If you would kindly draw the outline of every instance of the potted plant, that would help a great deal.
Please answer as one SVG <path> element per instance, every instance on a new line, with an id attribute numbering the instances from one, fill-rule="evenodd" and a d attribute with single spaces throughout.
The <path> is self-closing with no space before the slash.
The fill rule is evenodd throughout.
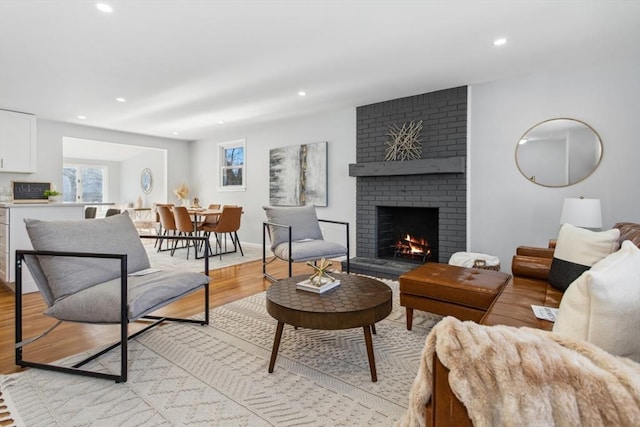
<path id="1" fill-rule="evenodd" d="M 43 194 L 43 195 L 49 199 L 49 202 L 56 202 L 60 201 L 60 197 L 62 193 L 56 190 L 45 190 Z"/>

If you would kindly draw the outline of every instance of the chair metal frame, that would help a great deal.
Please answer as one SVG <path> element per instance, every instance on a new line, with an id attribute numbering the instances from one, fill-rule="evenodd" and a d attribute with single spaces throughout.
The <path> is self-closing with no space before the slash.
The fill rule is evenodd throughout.
<path id="1" fill-rule="evenodd" d="M 128 360 L 128 340 L 134 338 L 166 321 L 189 323 L 204 325 L 209 325 L 209 282 L 203 285 L 204 293 L 204 320 L 150 315 L 143 316 L 139 319 L 129 320 L 127 314 L 128 301 L 127 296 L 128 283 L 127 266 L 127 254 L 119 254 L 57 251 L 16 250 L 15 269 L 16 273 L 15 284 L 15 357 L 16 365 L 23 367 L 29 367 L 84 376 L 113 380 L 117 383 L 127 382 Z M 56 256 L 71 257 L 116 259 L 120 260 L 120 291 L 121 295 L 120 308 L 120 340 L 76 363 L 70 367 L 24 360 L 23 355 L 23 346 L 35 340 L 23 341 L 22 275 L 24 256 Z M 119 346 L 121 347 L 121 357 L 120 374 L 111 374 L 83 369 L 79 369 L 89 362 Z M 141 330 L 129 335 L 128 332 L 128 324 L 141 319 L 153 321 Z M 209 261 L 205 256 L 205 275 L 209 276 Z M 205 247 L 209 248 L 209 242 L 203 237 L 196 237 L 195 239 L 204 240 Z M 166 239 L 183 239 L 183 237 L 173 236 L 167 236 Z M 155 236 L 139 236 L 143 238 L 155 238 Z M 40 336 L 47 335 L 53 328 Z"/>
<path id="2" fill-rule="evenodd" d="M 263 241 L 262 250 L 263 248 L 262 261 L 263 277 L 272 282 L 276 282 L 278 279 L 267 273 L 267 261 L 266 252 L 267 242 L 266 238 L 270 233 L 269 226 L 284 228 L 288 228 L 288 247 L 289 251 L 288 268 L 288 277 L 292 277 L 292 267 L 293 261 L 291 257 L 292 249 L 292 226 L 265 221 L 263 224 Z M 346 236 L 346 273 L 350 273 L 350 262 L 349 258 L 350 250 L 349 227 L 349 223 L 347 222 L 330 220 L 318 219 L 318 222 L 336 224 L 345 226 Z M 274 259 L 276 258 L 281 259 L 274 255 Z"/>

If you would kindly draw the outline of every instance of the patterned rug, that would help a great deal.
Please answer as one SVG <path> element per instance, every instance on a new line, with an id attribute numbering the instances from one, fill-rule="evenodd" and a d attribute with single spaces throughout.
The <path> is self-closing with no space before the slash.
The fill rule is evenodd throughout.
<path id="1" fill-rule="evenodd" d="M 406 411 L 410 388 L 418 369 L 420 356 L 427 333 L 441 317 L 416 311 L 413 331 L 406 331 L 404 309 L 399 307 L 397 282 L 385 281 L 393 288 L 394 308 L 389 317 L 377 324 L 373 341 L 379 382 L 371 382 L 362 329 L 323 331 L 285 327 L 274 373 L 266 372 L 277 322 L 265 311 L 265 294 L 261 293 L 211 310 L 211 325 L 168 324 L 150 331 L 130 343 L 129 381 L 120 385 L 110 381 L 31 369 L 21 373 L 0 377 L 0 390 L 17 426 L 353 426 L 390 426 Z M 91 362 L 93 369 L 117 371 L 119 359 L 117 350 Z"/>
<path id="2" fill-rule="evenodd" d="M 189 257 L 187 260 L 187 248 L 177 248 L 173 256 L 171 256 L 170 251 L 164 251 L 158 252 L 154 246 L 154 240 L 150 239 L 142 239 L 152 267 L 163 269 L 178 269 L 183 271 L 204 272 L 204 259 L 195 259 L 193 249 L 190 249 Z M 209 269 L 211 270 L 252 261 L 257 260 L 262 258 L 262 247 L 258 245 L 253 245 L 245 243 L 242 247 L 244 254 L 243 256 L 240 251 L 227 253 L 220 256 L 215 256 L 209 257 Z"/>

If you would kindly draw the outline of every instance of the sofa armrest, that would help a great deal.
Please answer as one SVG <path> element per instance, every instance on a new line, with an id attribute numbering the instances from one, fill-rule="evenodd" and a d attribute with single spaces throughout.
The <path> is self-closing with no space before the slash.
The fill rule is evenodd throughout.
<path id="1" fill-rule="evenodd" d="M 512 273 L 514 277 L 525 277 L 546 280 L 548 277 L 551 266 L 552 260 L 551 258 L 544 258 L 532 256 L 514 255 L 512 259 Z"/>
<path id="2" fill-rule="evenodd" d="M 526 246 L 519 246 L 516 250 L 516 255 L 528 256 L 530 257 L 545 258 L 552 259 L 554 252 L 554 248 L 546 248 Z"/>
<path id="3" fill-rule="evenodd" d="M 449 369 L 444 366 L 434 351 L 433 360 L 433 374 L 432 397 L 426 407 L 426 427 L 444 427 L 454 425 L 458 427 L 473 426 L 465 406 L 460 402 L 451 389 L 448 381 Z"/>

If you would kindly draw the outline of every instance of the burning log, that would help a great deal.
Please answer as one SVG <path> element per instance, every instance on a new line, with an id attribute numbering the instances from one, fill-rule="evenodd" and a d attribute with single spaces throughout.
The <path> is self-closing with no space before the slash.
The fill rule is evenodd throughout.
<path id="1" fill-rule="evenodd" d="M 415 238 L 407 234 L 405 238 L 398 241 L 394 246 L 395 248 L 394 257 L 398 257 L 421 258 L 423 262 L 426 261 L 431 254 L 430 246 L 426 240 L 422 238 Z"/>

